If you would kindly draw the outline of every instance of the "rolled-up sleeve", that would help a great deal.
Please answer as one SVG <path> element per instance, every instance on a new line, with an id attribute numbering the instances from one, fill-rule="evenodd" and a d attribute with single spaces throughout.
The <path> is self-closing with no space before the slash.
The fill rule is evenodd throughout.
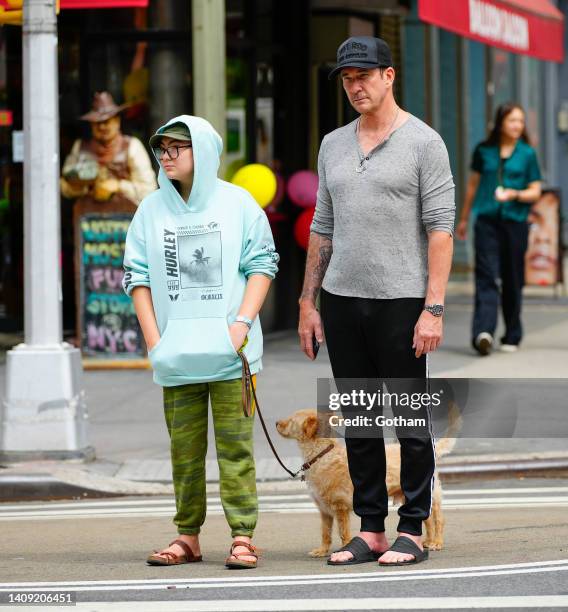
<path id="1" fill-rule="evenodd" d="M 272 234 L 268 220 L 263 211 L 254 221 L 247 232 L 245 238 L 239 266 L 246 278 L 254 274 L 262 274 L 272 279 L 274 278 L 278 270 L 279 255 L 276 251 Z"/>
<path id="2" fill-rule="evenodd" d="M 445 145 L 441 139 L 428 142 L 425 146 L 420 167 L 420 190 L 422 217 L 423 224 L 427 232 L 438 231 L 443 231 L 453 235 L 455 218 L 455 189 L 447 150 Z"/>
<path id="3" fill-rule="evenodd" d="M 123 265 L 125 273 L 123 279 L 122 286 L 127 295 L 131 295 L 134 288 L 140 286 L 150 287 L 150 277 L 148 268 L 146 248 L 143 229 L 142 225 L 141 214 L 136 213 L 130 225 L 127 233 Z"/>
<path id="4" fill-rule="evenodd" d="M 319 179 L 316 205 L 313 220 L 310 227 L 310 231 L 327 237 L 332 239 L 334 230 L 334 221 L 332 200 L 327 186 L 325 166 L 325 145 L 326 141 L 324 137 L 321 145 L 318 158 L 318 175 Z"/>

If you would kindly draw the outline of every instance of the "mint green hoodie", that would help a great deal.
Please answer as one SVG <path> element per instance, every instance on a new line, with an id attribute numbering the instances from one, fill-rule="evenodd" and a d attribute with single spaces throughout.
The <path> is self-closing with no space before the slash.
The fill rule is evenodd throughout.
<path id="1" fill-rule="evenodd" d="M 170 124 L 182 122 L 188 126 L 192 137 L 194 162 L 194 181 L 188 202 L 184 201 L 161 167 L 158 178 L 159 189 L 145 198 L 138 207 L 127 234 L 124 261 L 125 273 L 123 287 L 128 295 L 138 286 L 150 287 L 157 322 L 161 338 L 148 354 L 154 370 L 154 382 L 163 386 L 233 379 L 241 376 L 241 361 L 231 343 L 228 327 L 238 313 L 244 295 L 247 278 L 253 274 L 263 274 L 273 279 L 277 271 L 278 257 L 265 213 L 248 192 L 217 177 L 222 146 L 222 139 L 206 120 L 182 114 L 157 130 L 158 135 Z M 262 343 L 261 325 L 257 316 L 253 323 L 244 352 L 254 374 L 261 369 Z"/>

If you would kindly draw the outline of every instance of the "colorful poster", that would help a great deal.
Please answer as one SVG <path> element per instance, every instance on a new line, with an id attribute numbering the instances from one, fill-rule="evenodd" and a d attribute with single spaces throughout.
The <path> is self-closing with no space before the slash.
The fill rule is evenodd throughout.
<path id="1" fill-rule="evenodd" d="M 145 357 L 146 353 L 132 300 L 123 292 L 122 283 L 124 274 L 123 260 L 126 235 L 132 216 L 128 213 L 89 213 L 81 216 L 79 220 L 80 250 L 80 294 L 79 312 L 82 356 L 109 359 L 139 359 Z"/>

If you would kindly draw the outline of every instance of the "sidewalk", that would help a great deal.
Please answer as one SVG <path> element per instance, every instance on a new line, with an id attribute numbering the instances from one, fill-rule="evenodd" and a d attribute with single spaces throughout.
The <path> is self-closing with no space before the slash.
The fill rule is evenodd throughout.
<path id="1" fill-rule="evenodd" d="M 151 371 L 89 371 L 84 373 L 84 383 L 90 415 L 90 434 L 97 458 L 92 463 L 40 461 L 0 467 L 0 482 L 4 491 L 3 499 L 73 495 L 97 491 L 101 494 L 168 494 L 172 493 L 168 440 L 161 407 L 161 390 L 153 384 Z M 524 315 L 526 334 L 522 349 L 516 354 L 494 354 L 486 358 L 477 357 L 469 347 L 471 308 L 466 285 L 459 284 L 452 288 L 447 310 L 443 348 L 430 357 L 430 373 L 432 377 L 513 378 L 568 378 L 568 300 L 538 297 L 527 299 Z M 300 353 L 295 332 L 271 334 L 265 342 L 264 370 L 259 379 L 258 390 L 263 414 L 283 461 L 294 471 L 303 463 L 295 442 L 281 439 L 273 426 L 277 420 L 299 409 L 316 406 L 316 378 L 332 377 L 324 344 L 316 362 L 311 363 Z M 568 470 L 568 441 L 560 438 L 538 439 L 459 439 L 453 453 L 440 461 L 441 478 L 492 477 L 509 473 L 545 473 L 549 470 Z M 287 475 L 273 458 L 257 419 L 256 438 L 257 476 L 259 481 L 287 480 Z M 208 482 L 219 480 L 211 431 L 207 466 Z M 0 399 L 5 389 L 5 364 L 0 366 Z"/>

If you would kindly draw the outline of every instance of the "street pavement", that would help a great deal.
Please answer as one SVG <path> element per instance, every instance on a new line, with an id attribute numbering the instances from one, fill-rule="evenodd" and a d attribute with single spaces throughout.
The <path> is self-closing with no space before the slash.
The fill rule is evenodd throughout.
<path id="1" fill-rule="evenodd" d="M 444 485 L 445 545 L 442 551 L 431 552 L 429 561 L 416 567 L 382 568 L 373 563 L 349 567 L 327 567 L 325 559 L 308 557 L 307 552 L 319 544 L 319 515 L 303 483 L 294 483 L 285 490 L 261 486 L 259 523 L 254 541 L 263 550 L 257 570 L 232 572 L 223 567 L 230 540 L 215 486 L 209 487 L 207 519 L 200 538 L 204 563 L 163 568 L 146 566 L 145 557 L 155 548 L 162 548 L 173 536 L 172 515 L 174 508 L 172 497 L 143 497 L 81 501 L 0 504 L 1 555 L 0 560 L 0 602 L 6 602 L 10 593 L 74 592 L 81 610 L 182 610 L 201 611 L 287 610 L 500 609 L 568 609 L 566 582 L 568 567 L 568 479 L 512 479 L 488 483 Z M 397 512 L 391 510 L 387 524 L 387 536 L 394 536 Z M 353 516 L 352 528 L 355 533 L 357 524 Z"/>
<path id="2" fill-rule="evenodd" d="M 90 437 L 98 458 L 93 463 L 40 461 L 0 466 L 0 542 L 0 604 L 5 605 L 11 593 L 46 591 L 75 593 L 79 610 L 184 610 L 199 611 L 356 610 L 568 609 L 567 573 L 568 569 L 568 444 L 564 438 L 459 439 L 454 452 L 440 461 L 446 522 L 446 546 L 418 567 L 379 568 L 375 563 L 334 569 L 306 554 L 319 543 L 319 516 L 304 482 L 290 480 L 276 463 L 256 421 L 256 446 L 260 515 L 254 542 L 264 550 L 258 569 L 253 572 L 229 572 L 223 565 L 230 539 L 220 503 L 213 443 L 208 454 L 208 515 L 201 537 L 205 563 L 166 568 L 152 568 L 143 563 L 150 550 L 163 547 L 174 538 L 172 519 L 174 511 L 167 435 L 161 407 L 161 391 L 152 382 L 151 371 L 85 371 L 84 383 L 90 414 Z M 527 299 L 524 318 L 527 335 L 520 352 L 480 358 L 469 348 L 470 296 L 456 291 L 448 302 L 444 346 L 429 360 L 432 377 L 459 377 L 568 378 L 568 300 Z M 316 379 L 331 376 L 325 345 L 314 364 L 301 355 L 294 332 L 269 335 L 265 345 L 264 371 L 259 378 L 259 400 L 275 442 L 286 463 L 295 470 L 303 463 L 295 442 L 278 438 L 273 423 L 297 409 L 316 406 Z M 397 514 L 394 507 L 389 515 L 387 533 L 394 536 Z M 5 366 L 0 367 L 0 398 L 4 390 Z M 561 405 L 557 418 L 564 423 L 566 411 Z"/>

